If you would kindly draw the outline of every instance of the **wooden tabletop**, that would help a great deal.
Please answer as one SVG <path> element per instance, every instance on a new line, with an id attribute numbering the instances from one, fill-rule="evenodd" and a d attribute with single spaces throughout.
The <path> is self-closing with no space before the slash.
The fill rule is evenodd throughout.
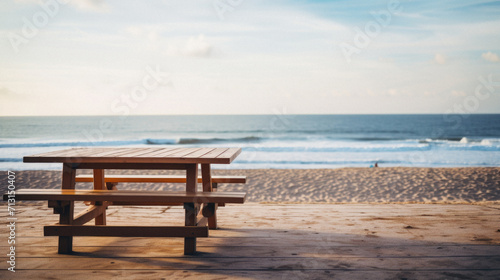
<path id="1" fill-rule="evenodd" d="M 229 164 L 241 153 L 241 148 L 157 148 L 73 148 L 23 157 L 23 162 L 39 162 L 86 163 L 184 163 L 198 163 Z"/>

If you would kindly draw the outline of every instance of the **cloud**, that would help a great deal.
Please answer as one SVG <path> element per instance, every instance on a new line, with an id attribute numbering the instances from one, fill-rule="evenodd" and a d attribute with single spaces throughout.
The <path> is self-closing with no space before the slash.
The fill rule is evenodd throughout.
<path id="1" fill-rule="evenodd" d="M 0 97 L 5 97 L 3 96 L 7 97 L 13 95 L 13 92 L 7 88 L 3 87 L 1 87 L 0 90 Z"/>
<path id="2" fill-rule="evenodd" d="M 57 4 L 63 5 L 68 4 L 74 7 L 79 10 L 93 12 L 104 12 L 108 10 L 109 6 L 105 2 L 105 0 L 66 0 L 64 1 L 53 1 Z M 33 4 L 46 5 L 45 1 L 49 5 L 51 1 L 39 0 L 16 0 L 16 2 L 21 3 Z"/>
<path id="3" fill-rule="evenodd" d="M 452 96 L 459 97 L 465 97 L 466 95 L 467 94 L 463 91 L 459 90 L 452 90 L 451 93 Z"/>
<path id="4" fill-rule="evenodd" d="M 85 11 L 96 12 L 103 12 L 108 10 L 108 6 L 105 2 L 105 0 L 73 0 L 69 2 L 70 4 L 78 9 Z"/>
<path id="5" fill-rule="evenodd" d="M 186 44 L 184 50 L 184 54 L 188 56 L 196 56 L 205 57 L 210 55 L 212 50 L 212 46 L 208 43 L 203 35 L 199 35 L 198 37 L 191 37 Z"/>
<path id="6" fill-rule="evenodd" d="M 439 53 L 437 53 L 436 55 L 435 53 L 434 61 L 438 64 L 442 65 L 446 63 L 446 57 L 443 55 Z"/>
<path id="7" fill-rule="evenodd" d="M 397 89 L 390 89 L 386 92 L 391 96 L 395 96 L 399 95 L 399 93 Z"/>
<path id="8" fill-rule="evenodd" d="M 483 53 L 481 56 L 484 60 L 492 62 L 500 62 L 500 58 L 499 57 L 496 53 L 488 52 L 487 53 Z"/>
<path id="9" fill-rule="evenodd" d="M 167 54 L 172 55 L 178 56 L 178 55 L 182 56 L 197 57 L 207 57 L 211 56 L 213 50 L 213 46 L 207 40 L 204 35 L 200 35 L 191 37 L 179 47 L 175 45 L 170 45 L 167 49 Z"/>

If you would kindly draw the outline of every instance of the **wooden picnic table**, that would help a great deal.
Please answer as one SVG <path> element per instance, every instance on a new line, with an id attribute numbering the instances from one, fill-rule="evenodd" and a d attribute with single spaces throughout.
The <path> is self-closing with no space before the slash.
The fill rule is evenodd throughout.
<path id="1" fill-rule="evenodd" d="M 240 193 L 221 193 L 217 192 L 212 194 L 211 164 L 230 164 L 241 152 L 241 148 L 172 148 L 157 147 L 153 148 L 74 148 L 56 151 L 24 157 L 23 161 L 27 163 L 62 163 L 62 180 L 61 191 L 56 194 L 48 194 L 43 197 L 49 199 L 49 204 L 60 216 L 59 225 L 44 228 L 46 235 L 59 235 L 59 253 L 67 253 L 72 251 L 73 236 L 89 235 L 118 236 L 185 236 L 185 254 L 193 254 L 196 250 L 196 236 L 204 236 L 202 232 L 197 234 L 193 227 L 198 225 L 197 216 L 202 202 L 208 206 L 214 207 L 213 201 L 242 203 Z M 106 225 L 106 206 L 114 204 L 136 202 L 140 205 L 146 205 L 149 200 L 153 204 L 164 199 L 168 202 L 178 202 L 185 205 L 185 228 L 173 227 L 168 228 L 150 227 L 149 229 L 132 227 L 97 227 L 92 228 L 79 226 L 95 218 L 96 226 Z M 105 169 L 147 169 L 186 170 L 186 190 L 185 194 L 161 192 L 140 195 L 124 191 L 111 193 L 106 187 L 105 178 Z M 93 184 L 94 192 L 84 195 L 75 191 L 76 169 L 93 169 Z M 87 199 L 96 197 L 88 209 L 74 218 L 74 201 L 83 198 Z M 198 165 L 201 165 L 201 181 L 203 189 L 203 194 L 197 194 L 198 172 Z M 26 195 L 25 199 L 34 199 L 33 196 L 42 197 L 40 194 L 31 192 L 32 197 Z M 216 217 L 208 217 L 207 224 Z"/>

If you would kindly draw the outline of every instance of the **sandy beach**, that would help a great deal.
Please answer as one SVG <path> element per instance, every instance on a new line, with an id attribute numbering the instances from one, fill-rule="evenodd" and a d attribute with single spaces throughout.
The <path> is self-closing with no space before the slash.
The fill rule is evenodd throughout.
<path id="1" fill-rule="evenodd" d="M 221 185 L 219 190 L 228 191 L 243 191 L 248 193 L 247 202 L 254 202 L 325 203 L 471 203 L 500 201 L 500 168 L 496 167 L 488 168 L 469 167 L 465 168 L 415 168 L 407 167 L 385 168 L 373 168 L 310 169 L 257 169 L 235 170 L 216 170 L 212 172 L 217 175 L 244 175 L 248 177 L 247 184 Z M 16 176 L 17 188 L 60 188 L 60 171 L 17 171 Z M 181 190 L 185 187 L 181 184 L 129 184 L 120 184 L 119 189 Z M 132 174 L 140 171 L 122 170 L 108 170 L 108 174 L 120 173 L 125 174 Z M 151 174 L 170 174 L 175 171 L 164 171 L 152 170 L 141 172 Z M 77 188 L 91 188 L 91 183 L 78 183 Z M 6 172 L 2 172 L 1 181 L 6 181 Z"/>

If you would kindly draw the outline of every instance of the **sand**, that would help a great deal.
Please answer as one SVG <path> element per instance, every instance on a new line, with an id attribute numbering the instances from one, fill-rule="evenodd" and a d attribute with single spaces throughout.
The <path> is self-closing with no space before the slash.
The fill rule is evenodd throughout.
<path id="1" fill-rule="evenodd" d="M 310 169 L 281 169 L 213 170 L 215 175 L 244 175 L 248 177 L 247 184 L 221 185 L 219 191 L 242 191 L 247 192 L 247 202 L 254 202 L 321 203 L 481 203 L 500 202 L 500 167 L 484 168 L 408 168 L 404 167 L 384 168 L 373 168 Z M 16 176 L 16 185 L 17 189 L 26 188 L 59 188 L 61 183 L 60 176 L 60 171 L 17 171 Z M 177 184 L 129 184 L 119 184 L 119 189 L 182 190 L 184 186 Z M 176 171 L 160 171 L 108 170 L 109 174 L 115 173 L 130 174 L 141 172 L 151 174 L 172 174 Z M 77 183 L 77 188 L 83 189 L 91 188 L 91 183 Z M 7 182 L 7 172 L 1 172 L 0 182 Z M 2 183 L 2 193 L 8 185 Z M 87 174 L 88 170 L 78 171 Z"/>

